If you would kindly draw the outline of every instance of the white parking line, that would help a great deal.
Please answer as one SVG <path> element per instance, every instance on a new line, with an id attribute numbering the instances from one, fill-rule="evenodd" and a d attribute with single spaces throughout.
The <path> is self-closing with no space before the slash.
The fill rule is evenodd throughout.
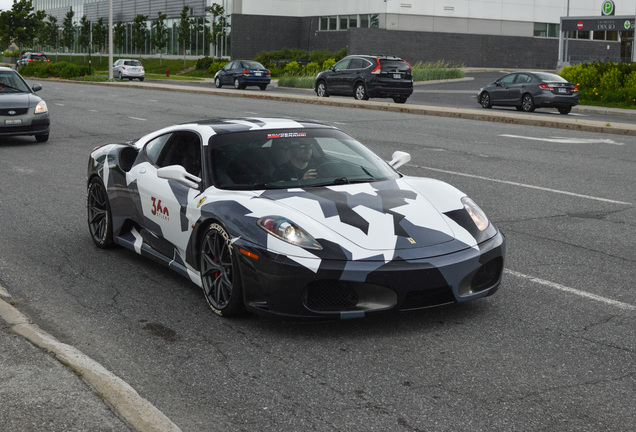
<path id="1" fill-rule="evenodd" d="M 548 142 L 564 144 L 608 144 L 621 146 L 625 143 L 617 142 L 611 139 L 590 139 L 576 138 L 556 137 L 544 138 L 525 136 L 512 135 L 506 134 L 502 134 L 501 137 L 505 137 L 521 139 Z"/>
<path id="2" fill-rule="evenodd" d="M 147 121 L 147 119 L 134 117 L 128 117 L 128 118 L 141 121 Z"/>
<path id="3" fill-rule="evenodd" d="M 461 176 L 505 184 L 539 190 L 565 195 L 604 202 L 615 204 L 628 205 L 633 205 L 632 203 L 592 196 L 548 188 L 526 184 L 515 182 L 496 179 L 475 175 L 428 167 L 409 164 L 411 166 L 428 170 Z"/>
<path id="4" fill-rule="evenodd" d="M 528 280 L 535 283 L 559 290 L 573 294 L 593 300 L 625 310 L 632 310 L 636 311 L 636 306 L 634 305 L 618 301 L 594 294 L 559 284 L 514 271 L 505 268 L 504 273 L 520 278 Z"/>

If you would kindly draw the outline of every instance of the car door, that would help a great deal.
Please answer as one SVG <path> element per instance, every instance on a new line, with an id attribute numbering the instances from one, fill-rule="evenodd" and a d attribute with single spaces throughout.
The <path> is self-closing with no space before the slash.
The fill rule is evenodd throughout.
<path id="1" fill-rule="evenodd" d="M 514 93 L 514 90 L 511 91 L 511 85 L 513 84 L 517 74 L 514 73 L 506 75 L 495 81 L 494 85 L 490 90 L 491 100 L 493 105 L 508 105 L 512 104 L 512 93 Z"/>
<path id="2" fill-rule="evenodd" d="M 202 148 L 200 135 L 192 131 L 178 131 L 155 139 L 163 142 L 153 140 L 144 146 L 148 160 L 134 167 L 139 195 L 140 219 L 143 226 L 152 234 L 152 238 L 144 238 L 154 249 L 160 251 L 164 255 L 172 258 L 175 248 L 181 255 L 185 252 L 192 228 L 187 217 L 188 204 L 200 193 L 199 189 L 189 187 L 178 181 L 159 178 L 158 173 L 159 168 L 175 165 L 181 165 L 191 174 L 201 178 L 202 156 Z M 152 161 L 156 156 L 156 162 Z"/>
<path id="3" fill-rule="evenodd" d="M 234 67 L 235 62 L 237 61 L 231 61 L 223 67 L 219 76 L 221 80 L 221 84 L 225 85 L 229 85 L 233 83 L 233 79 L 231 75 L 231 71 Z"/>
<path id="4" fill-rule="evenodd" d="M 347 94 L 351 93 L 350 89 L 346 85 L 346 77 L 349 72 L 348 69 L 351 58 L 345 58 L 340 61 L 333 66 L 332 72 L 327 78 L 328 86 L 330 93 Z"/>
<path id="5" fill-rule="evenodd" d="M 525 73 L 518 73 L 514 83 L 510 87 L 510 93 L 511 97 L 510 104 L 520 106 L 521 104 L 521 99 L 524 93 L 525 93 L 529 90 L 529 86 L 532 81 L 533 80 L 531 76 Z"/>

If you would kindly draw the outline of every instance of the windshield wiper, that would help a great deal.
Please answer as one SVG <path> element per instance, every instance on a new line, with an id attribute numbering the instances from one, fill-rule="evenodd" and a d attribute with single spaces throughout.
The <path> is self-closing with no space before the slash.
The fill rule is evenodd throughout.
<path id="1" fill-rule="evenodd" d="M 18 92 L 23 92 L 23 90 L 17 88 L 12 86 L 5 83 L 0 83 L 0 86 L 17 91 Z"/>

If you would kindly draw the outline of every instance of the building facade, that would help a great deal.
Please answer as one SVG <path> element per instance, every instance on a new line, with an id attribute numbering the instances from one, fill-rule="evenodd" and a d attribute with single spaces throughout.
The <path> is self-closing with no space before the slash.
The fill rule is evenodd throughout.
<path id="1" fill-rule="evenodd" d="M 169 26 L 173 35 L 183 6 L 188 4 L 193 19 L 199 24 L 189 54 L 230 56 L 234 58 L 250 58 L 263 51 L 291 48 L 334 51 L 346 47 L 348 53 L 374 53 L 399 55 L 411 63 L 444 60 L 450 63 L 476 67 L 555 68 L 560 54 L 561 18 L 569 16 L 602 16 L 608 1 L 612 3 L 614 15 L 636 16 L 636 0 L 456 0 L 154 0 L 112 0 L 114 20 L 129 23 L 139 14 L 148 16 L 149 22 L 161 11 L 168 14 Z M 634 27 L 611 30 L 577 30 L 567 32 L 567 62 L 606 60 L 617 62 L 632 60 Z M 34 0 L 34 6 L 62 20 L 71 5 L 78 19 L 84 14 L 91 21 L 108 15 L 108 0 Z M 216 3 L 224 7 L 228 24 L 215 53 L 208 39 L 211 6 Z M 168 48 L 169 54 L 179 50 L 174 43 Z M 145 53 L 153 53 L 150 45 Z"/>

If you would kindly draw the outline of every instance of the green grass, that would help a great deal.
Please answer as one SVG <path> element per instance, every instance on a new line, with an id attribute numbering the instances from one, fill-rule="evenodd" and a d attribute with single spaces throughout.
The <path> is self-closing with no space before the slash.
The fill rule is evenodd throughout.
<path id="1" fill-rule="evenodd" d="M 283 76 L 278 79 L 278 87 L 300 88 L 309 89 L 313 89 L 314 84 L 315 76 Z"/>

